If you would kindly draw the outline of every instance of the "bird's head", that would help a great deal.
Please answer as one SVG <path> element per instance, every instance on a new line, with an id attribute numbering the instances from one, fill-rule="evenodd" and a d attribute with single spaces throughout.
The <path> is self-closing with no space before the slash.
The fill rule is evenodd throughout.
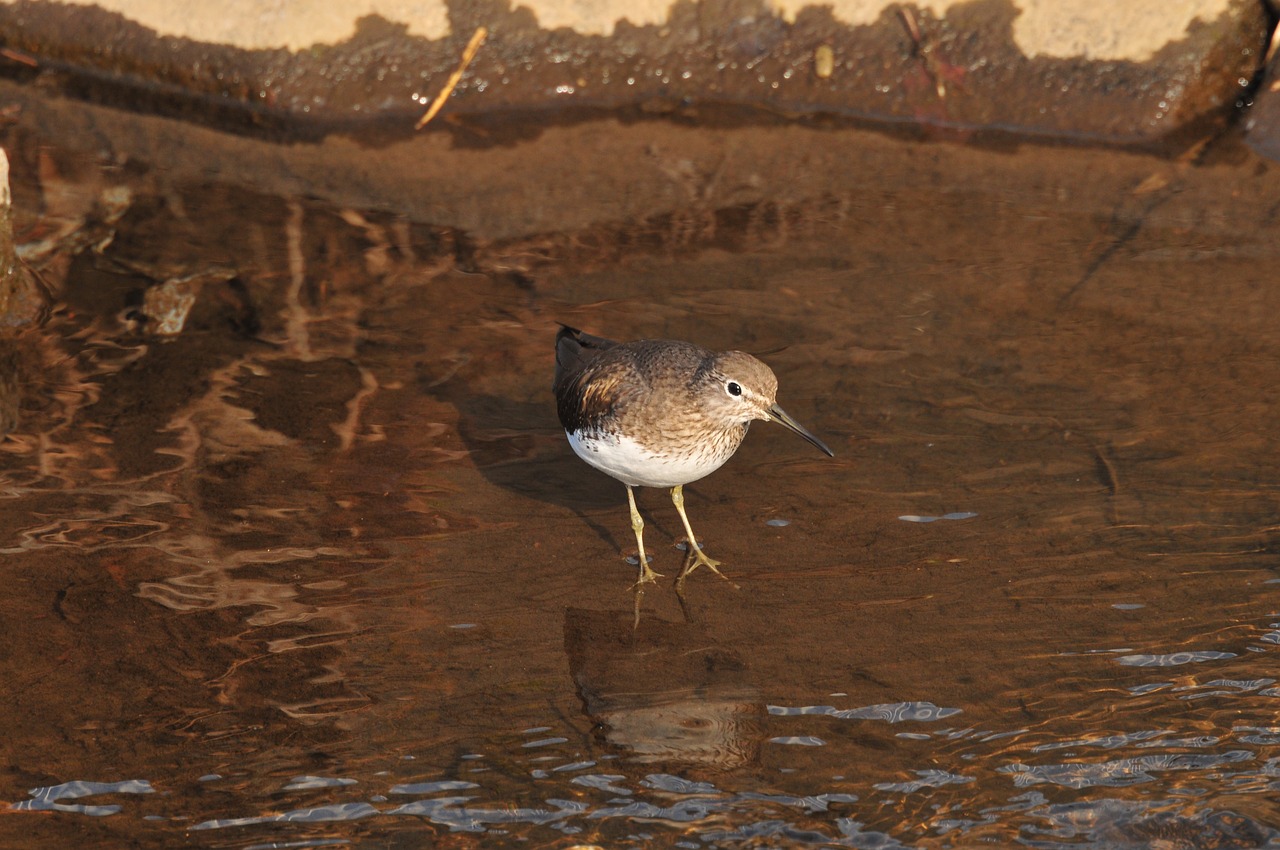
<path id="1" fill-rule="evenodd" d="M 710 416 L 740 423 L 747 423 L 753 420 L 775 421 L 804 438 L 829 456 L 834 455 L 825 444 L 782 410 L 776 402 L 778 383 L 773 371 L 765 364 L 751 355 L 738 351 L 717 353 L 703 377 L 704 402 Z"/>

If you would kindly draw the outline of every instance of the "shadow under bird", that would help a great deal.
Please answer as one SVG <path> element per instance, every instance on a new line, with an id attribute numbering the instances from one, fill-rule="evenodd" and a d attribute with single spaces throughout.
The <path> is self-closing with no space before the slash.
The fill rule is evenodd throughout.
<path id="1" fill-rule="evenodd" d="M 643 523 L 634 498 L 635 486 L 668 488 L 687 535 L 690 557 L 679 577 L 681 581 L 701 564 L 720 575 L 719 562 L 709 558 L 698 544 L 685 511 L 682 487 L 715 471 L 736 452 L 753 420 L 776 421 L 832 457 L 827 445 L 783 411 L 776 402 L 777 380 L 770 368 L 755 357 L 739 351 L 714 352 L 686 341 L 644 340 L 621 343 L 591 335 L 562 324 L 556 338 L 556 372 L 554 388 L 559 418 L 574 452 L 588 464 L 622 482 L 627 488 L 632 527 L 637 541 L 640 567 L 639 586 L 660 576 L 648 566 L 643 543 Z"/>

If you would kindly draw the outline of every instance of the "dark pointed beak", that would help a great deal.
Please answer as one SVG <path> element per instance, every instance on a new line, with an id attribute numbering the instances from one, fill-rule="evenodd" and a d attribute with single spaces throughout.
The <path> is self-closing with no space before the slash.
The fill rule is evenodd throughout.
<path id="1" fill-rule="evenodd" d="M 833 453 L 826 444 L 796 421 L 775 403 L 769 409 L 769 413 L 772 419 L 802 437 L 830 457 L 834 457 Z"/>

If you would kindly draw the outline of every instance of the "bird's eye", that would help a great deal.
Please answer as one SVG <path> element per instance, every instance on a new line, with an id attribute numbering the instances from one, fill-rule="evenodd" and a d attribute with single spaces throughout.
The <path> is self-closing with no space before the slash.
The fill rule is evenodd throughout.
<path id="1" fill-rule="evenodd" d="M 729 381 L 726 385 L 727 392 L 732 396 L 741 396 L 742 392 L 742 388 L 737 382 Z"/>

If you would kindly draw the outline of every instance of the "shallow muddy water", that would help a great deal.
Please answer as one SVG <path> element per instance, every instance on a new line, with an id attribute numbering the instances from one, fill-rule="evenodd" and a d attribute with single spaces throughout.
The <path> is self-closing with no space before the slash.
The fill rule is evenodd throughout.
<path id="1" fill-rule="evenodd" d="M 805 173 L 807 150 L 841 150 L 849 165 L 823 191 L 712 204 L 698 191 L 664 213 L 502 239 L 480 239 L 460 224 L 259 191 L 235 180 L 177 177 L 160 162 L 126 161 L 20 121 L 6 130 L 23 251 L 55 299 L 46 322 L 21 334 L 3 363 L 20 388 L 18 424 L 0 446 L 4 767 L 0 837 L 11 846 L 449 846 L 1256 847 L 1280 845 L 1280 484 L 1275 422 L 1280 390 L 1280 175 L 1230 144 L 1193 164 L 1118 152 L 1035 148 L 991 152 L 838 130 L 598 124 L 493 150 L 510 161 L 574 140 L 573 155 L 626 182 L 614 143 L 663 152 L 673 174 L 706 175 L 674 152 L 712 141 L 744 162 L 765 162 L 782 132 Z M 654 568 L 669 577 L 644 593 L 634 628 L 634 555 L 623 487 L 574 458 L 557 423 L 550 389 L 556 321 L 617 338 L 672 337 L 758 353 L 780 376 L 779 403 L 835 449 L 831 460 L 781 428 L 758 422 L 731 463 L 685 491 L 697 535 L 739 588 L 699 570 L 676 596 L 681 528 L 665 492 L 640 492 Z"/>

